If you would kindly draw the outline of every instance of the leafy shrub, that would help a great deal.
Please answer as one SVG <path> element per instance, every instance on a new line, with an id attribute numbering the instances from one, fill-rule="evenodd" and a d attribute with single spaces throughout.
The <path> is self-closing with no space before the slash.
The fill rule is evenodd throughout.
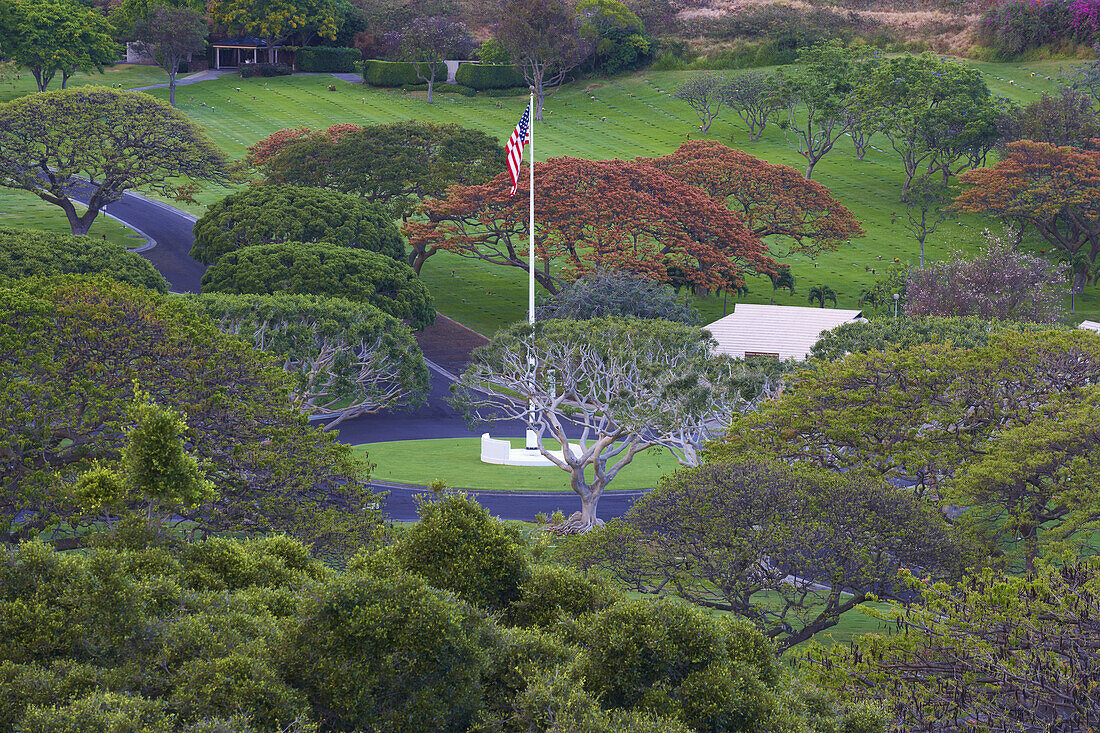
<path id="1" fill-rule="evenodd" d="M 356 67 L 362 56 L 360 51 L 354 48 L 332 47 L 316 46 L 318 47 L 302 47 L 295 53 L 295 64 L 298 70 L 306 72 L 352 73 L 356 71 Z"/>
<path id="2" fill-rule="evenodd" d="M 1030 49 L 1050 45 L 1061 45 L 1067 42 L 1091 42 L 1090 34 L 1085 24 L 1074 25 L 1075 15 L 1070 2 L 1063 0 L 1009 0 L 986 10 L 977 23 L 977 35 L 980 43 L 994 50 L 997 57 L 1001 59 L 1015 57 Z"/>
<path id="3" fill-rule="evenodd" d="M 519 597 L 521 587 L 530 575 L 529 562 L 517 531 L 495 520 L 474 500 L 464 495 L 450 495 L 437 502 L 423 502 L 419 509 L 419 520 L 395 547 L 395 558 L 404 568 L 422 576 L 434 587 L 452 591 L 466 602 L 493 610 L 502 610 Z"/>
<path id="4" fill-rule="evenodd" d="M 244 247 L 290 241 L 324 243 L 376 252 L 400 261 L 404 259 L 404 242 L 393 220 L 383 207 L 359 197 L 327 189 L 300 186 L 263 185 L 246 188 L 211 205 L 193 227 L 195 239 L 190 255 L 204 264 L 212 264 L 227 253 Z"/>
<path id="5" fill-rule="evenodd" d="M 526 95 L 530 92 L 529 87 L 515 87 L 499 89 L 492 89 L 486 90 L 486 96 L 491 98 L 504 97 L 512 97 Z"/>
<path id="6" fill-rule="evenodd" d="M 267 78 L 278 76 L 292 75 L 292 68 L 286 64 L 256 63 L 258 64 L 244 64 L 239 67 L 239 73 L 242 78 L 251 78 L 257 76 Z"/>
<path id="7" fill-rule="evenodd" d="M 519 598 L 511 603 L 506 615 L 511 622 L 521 626 L 550 626 L 563 617 L 576 616 L 597 611 L 608 606 L 617 600 L 620 594 L 608 585 L 600 576 L 584 574 L 575 570 L 557 565 L 536 565 L 529 579 L 520 586 Z"/>
<path id="8" fill-rule="evenodd" d="M 175 716 L 168 711 L 166 704 L 162 701 L 146 699 L 140 696 L 99 691 L 74 701 L 58 706 L 33 706 L 28 709 L 19 729 L 22 733 L 86 733 L 91 730 L 103 733 L 163 733 L 174 729 Z"/>
<path id="9" fill-rule="evenodd" d="M 272 294 L 281 293 L 340 297 L 371 304 L 398 319 L 411 321 L 414 328 L 422 328 L 434 322 L 435 313 L 428 289 L 409 266 L 375 252 L 332 245 L 286 242 L 248 247 L 228 253 L 219 259 L 202 277 L 202 291 L 244 294 Z"/>
<path id="10" fill-rule="evenodd" d="M 501 65 L 465 63 L 460 65 L 456 73 L 455 78 L 457 83 L 477 90 L 502 89 L 521 87 L 526 91 L 527 87 L 523 74 L 517 67 L 508 65 Z"/>
<path id="11" fill-rule="evenodd" d="M 429 587 L 416 575 L 382 576 L 362 569 L 326 583 L 306 604 L 297 622 L 288 630 L 277 652 L 287 679 L 306 693 L 315 708 L 326 710 L 334 730 L 369 730 L 381 733 L 412 731 L 462 731 L 480 704 L 482 675 L 490 665 L 483 646 L 490 631 L 488 620 L 471 612 L 449 593 Z"/>
<path id="12" fill-rule="evenodd" d="M 699 314 L 689 301 L 679 298 L 672 287 L 627 273 L 608 271 L 595 271 L 570 283 L 540 305 L 537 315 L 540 320 L 555 319 L 584 320 L 611 317 L 631 317 L 647 319 L 662 319 L 695 325 L 700 322 Z"/>
<path id="13" fill-rule="evenodd" d="M 494 38 L 490 38 L 481 44 L 475 54 L 481 64 L 492 65 L 506 65 L 512 63 L 509 55 L 503 44 L 498 40 Z"/>
<path id="14" fill-rule="evenodd" d="M 363 63 L 363 76 L 365 83 L 372 86 L 393 88 L 422 83 L 422 79 L 417 75 L 416 64 L 408 62 L 394 62 L 372 59 Z M 437 79 L 441 76 L 446 80 L 446 73 L 445 64 L 440 63 L 437 67 Z"/>
<path id="15" fill-rule="evenodd" d="M 167 283 L 149 261 L 119 245 L 89 236 L 76 236 L 10 227 L 0 227 L 0 280 L 6 277 L 19 278 L 40 275 L 75 274 L 101 274 L 123 282 L 152 289 L 162 293 L 167 293 Z"/>

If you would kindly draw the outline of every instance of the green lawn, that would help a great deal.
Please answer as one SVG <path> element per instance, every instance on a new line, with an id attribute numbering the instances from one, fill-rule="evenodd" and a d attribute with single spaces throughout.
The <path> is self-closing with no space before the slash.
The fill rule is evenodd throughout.
<path id="1" fill-rule="evenodd" d="M 281 128 L 303 125 L 320 128 L 341 122 L 367 124 L 412 119 L 460 123 L 506 139 L 527 101 L 522 97 L 499 99 L 440 94 L 432 105 L 421 94 L 375 89 L 318 75 L 246 80 L 228 76 L 178 90 L 179 108 L 202 125 L 229 155 L 242 158 L 248 145 Z M 669 94 L 691 72 L 643 72 L 615 78 L 574 83 L 548 99 L 546 120 L 535 127 L 536 158 L 563 155 L 593 158 L 628 158 L 669 153 L 695 129 L 693 111 Z M 875 138 L 864 161 L 856 161 L 852 147 L 844 141 L 816 167 L 815 177 L 860 218 L 868 235 L 834 253 L 823 254 L 815 262 L 803 257 L 789 257 L 796 280 L 796 295 L 778 294 L 776 304 L 806 305 L 806 293 L 813 284 L 826 284 L 838 291 L 840 307 L 855 307 L 860 293 L 895 257 L 908 264 L 918 261 L 917 246 L 902 224 L 905 209 L 898 199 L 901 182 L 900 166 L 882 138 Z M 485 334 L 524 316 L 526 305 L 525 277 L 521 271 L 480 264 L 442 253 L 427 261 L 421 273 L 433 292 L 438 310 Z M 1074 62 L 1041 62 L 1022 64 L 972 63 L 983 72 L 993 92 L 1025 103 L 1056 87 L 1060 73 Z M 801 166 L 801 161 L 781 129 L 772 125 L 759 142 L 750 142 L 740 120 L 727 112 L 713 125 L 710 136 L 773 162 Z M 973 251 L 980 242 L 980 231 L 993 222 L 972 215 L 943 225 L 928 241 L 928 258 L 942 259 L 954 250 Z M 1079 317 L 1100 317 L 1100 290 L 1091 287 L 1078 300 Z M 751 277 L 745 302 L 768 302 L 772 294 L 769 280 Z M 696 303 L 708 321 L 724 314 L 721 297 L 698 298 Z M 208 188 L 197 195 L 201 205 L 225 196 L 226 188 Z M 166 99 L 167 89 L 151 92 Z M 192 213 L 201 213 L 201 207 L 186 206 Z"/>
<path id="2" fill-rule="evenodd" d="M 352 449 L 361 456 L 365 453 L 376 467 L 371 474 L 376 479 L 426 486 L 435 479 L 443 479 L 449 488 L 530 491 L 570 491 L 567 472 L 555 467 L 519 467 L 488 464 L 480 462 L 480 440 L 476 438 L 412 441 L 396 441 L 356 446 Z M 677 463 L 668 451 L 653 449 L 637 456 L 612 482 L 608 489 L 615 490 L 654 488 L 660 477 L 675 470 Z M 572 510 L 576 498 L 570 493 L 563 496 L 562 508 Z M 524 439 L 513 439 L 513 447 L 521 447 Z M 553 450 L 558 444 L 548 442 Z"/>
<path id="3" fill-rule="evenodd" d="M 8 189 L 0 189 L 0 221 L 3 225 L 35 229 L 67 234 L 71 231 L 65 216 L 60 208 L 47 203 L 30 193 Z M 129 228 L 110 218 L 101 214 L 92 225 L 89 236 L 98 237 L 106 236 L 107 240 L 132 248 L 145 245 L 146 240 Z"/>
<path id="4" fill-rule="evenodd" d="M 93 72 L 89 73 L 79 72 L 67 81 L 67 87 L 90 85 L 101 85 L 126 89 L 168 82 L 167 74 L 159 66 L 119 64 L 105 68 L 103 73 Z M 32 73 L 22 68 L 16 75 L 6 74 L 0 75 L 0 103 L 38 91 Z M 50 83 L 48 90 L 60 90 L 61 78 L 58 74 Z"/>

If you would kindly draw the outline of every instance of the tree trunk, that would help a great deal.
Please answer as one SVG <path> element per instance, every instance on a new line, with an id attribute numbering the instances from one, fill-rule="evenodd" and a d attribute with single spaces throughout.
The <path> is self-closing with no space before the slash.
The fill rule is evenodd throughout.
<path id="1" fill-rule="evenodd" d="M 584 476 L 584 466 L 573 468 L 571 472 L 571 485 L 573 489 L 581 498 L 581 510 L 572 514 L 569 518 L 559 524 L 547 526 L 547 530 L 559 535 L 583 534 L 605 523 L 596 517 L 596 510 L 599 499 L 602 494 L 602 485 L 591 486 L 586 483 Z"/>
<path id="2" fill-rule="evenodd" d="M 71 234 L 81 236 L 87 235 L 99 211 L 99 207 L 93 208 L 89 207 L 82 215 L 78 214 L 71 201 L 65 199 L 61 205 L 62 209 L 64 210 L 70 225 Z"/>
<path id="3" fill-rule="evenodd" d="M 175 98 L 176 92 L 176 80 L 177 70 L 168 71 L 169 73 L 170 104 L 174 107 L 176 106 L 176 102 Z"/>
<path id="4" fill-rule="evenodd" d="M 805 174 L 805 179 L 810 181 L 812 177 L 812 173 L 817 161 L 812 154 L 808 153 L 807 156 L 807 166 Z"/>

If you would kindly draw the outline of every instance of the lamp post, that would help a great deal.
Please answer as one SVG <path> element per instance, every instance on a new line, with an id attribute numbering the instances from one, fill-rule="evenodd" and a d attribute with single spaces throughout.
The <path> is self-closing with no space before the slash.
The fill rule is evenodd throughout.
<path id="1" fill-rule="evenodd" d="M 894 292 L 893 296 L 894 302 L 894 319 L 896 319 L 898 314 L 898 305 L 900 294 Z"/>

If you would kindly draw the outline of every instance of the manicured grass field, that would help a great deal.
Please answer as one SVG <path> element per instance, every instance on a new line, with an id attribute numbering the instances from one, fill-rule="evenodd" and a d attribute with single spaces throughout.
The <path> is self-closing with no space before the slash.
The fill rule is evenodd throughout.
<path id="1" fill-rule="evenodd" d="M 67 81 L 67 88 L 88 85 L 100 85 L 126 89 L 168 82 L 167 74 L 159 66 L 120 64 L 105 68 L 102 74 L 95 72 L 87 73 L 79 72 Z M 32 73 L 22 68 L 15 76 L 8 74 L 0 76 L 0 103 L 38 91 Z M 61 78 L 59 73 L 51 82 L 48 90 L 60 90 Z"/>
<path id="2" fill-rule="evenodd" d="M 0 224 L 66 234 L 71 231 L 65 216 L 60 208 L 47 203 L 30 193 L 8 189 L 0 189 Z M 92 225 L 89 236 L 96 237 L 106 236 L 107 240 L 132 248 L 143 246 L 147 241 L 129 228 L 110 218 L 101 214 Z"/>
<path id="3" fill-rule="evenodd" d="M 303 125 L 319 128 L 342 122 L 366 124 L 412 119 L 457 123 L 486 131 L 504 141 L 526 104 L 526 97 L 498 99 L 440 94 L 432 105 L 421 94 L 372 88 L 322 75 L 243 80 L 234 75 L 179 89 L 178 107 L 202 125 L 230 156 L 243 157 L 246 147 L 278 129 Z M 692 110 L 669 94 L 690 72 L 643 72 L 626 76 L 573 83 L 548 99 L 546 120 L 535 127 L 536 159 L 565 155 L 601 159 L 660 155 L 672 150 L 696 130 Z M 818 165 L 814 175 L 861 220 L 868 235 L 834 253 L 826 253 L 814 261 L 798 256 L 787 257 L 796 279 L 796 294 L 776 294 L 776 304 L 805 305 L 811 285 L 827 284 L 839 293 L 839 307 L 855 307 L 860 294 L 896 257 L 908 265 L 918 261 L 917 245 L 904 227 L 905 209 L 898 199 L 902 178 L 898 161 L 884 139 L 875 137 L 864 161 L 856 161 L 851 145 L 844 140 Z M 524 316 L 526 305 L 525 277 L 521 271 L 486 265 L 442 253 L 429 259 L 421 273 L 433 292 L 438 310 L 485 334 Z M 971 63 L 983 72 L 993 92 L 1025 104 L 1057 86 L 1060 74 L 1074 62 L 1043 62 L 1024 64 Z M 802 167 L 800 158 L 782 130 L 772 125 L 759 142 L 750 142 L 740 120 L 726 111 L 708 135 L 767 160 Z M 945 224 L 928 241 L 927 258 L 940 260 L 954 250 L 972 251 L 979 245 L 981 229 L 997 225 L 981 217 L 969 216 Z M 1100 291 L 1091 286 L 1078 300 L 1078 318 L 1100 316 Z M 695 299 L 707 322 L 733 307 L 733 298 L 724 304 L 721 296 Z M 767 303 L 773 295 L 767 278 L 751 278 L 745 302 Z M 197 196 L 205 205 L 226 195 L 227 189 L 208 188 Z M 167 99 L 167 89 L 151 93 Z M 1046 249 L 1035 241 L 1027 246 Z"/>
<path id="4" fill-rule="evenodd" d="M 570 491 L 567 472 L 555 467 L 521 467 L 486 464 L 480 461 L 480 440 L 475 438 L 413 441 L 398 441 L 356 446 L 353 450 L 360 456 L 366 453 L 376 466 L 372 473 L 372 478 L 425 486 L 434 480 L 442 479 L 450 489 L 489 489 L 523 491 Z M 677 463 L 668 451 L 654 449 L 637 455 L 610 484 L 609 490 L 654 488 L 660 477 L 675 470 Z M 563 494 L 562 509 L 575 510 L 576 499 L 572 493 Z M 522 447 L 522 438 L 511 441 L 514 447 Z M 548 442 L 553 450 L 558 444 Z"/>

